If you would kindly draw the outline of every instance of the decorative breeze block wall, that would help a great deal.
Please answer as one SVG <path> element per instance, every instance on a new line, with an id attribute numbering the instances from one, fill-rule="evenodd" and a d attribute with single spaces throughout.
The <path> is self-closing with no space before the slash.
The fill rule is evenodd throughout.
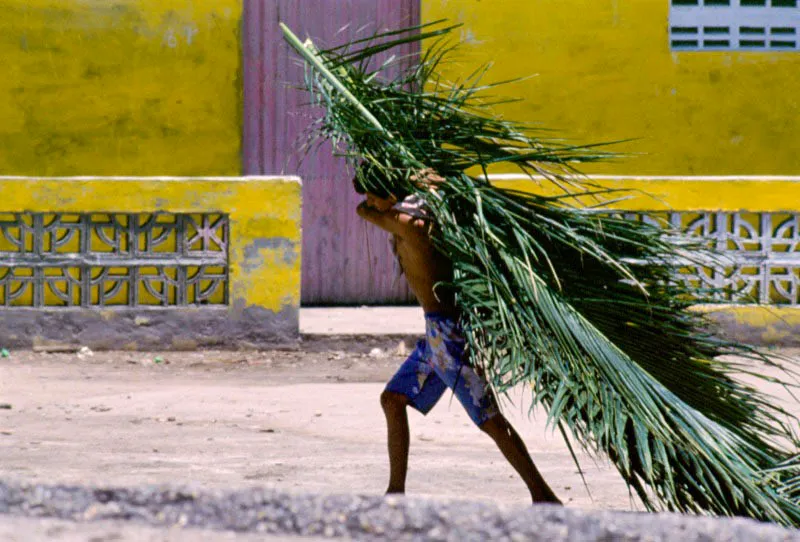
<path id="1" fill-rule="evenodd" d="M 234 178 L 0 178 L 0 282 L 0 346 L 28 346 L 50 343 L 85 345 L 95 348 L 176 349 L 204 346 L 256 347 L 297 340 L 300 278 L 301 194 L 298 178 L 245 177 Z"/>
<path id="2" fill-rule="evenodd" d="M 800 307 L 800 213 L 716 212 L 688 212 L 664 213 L 624 213 L 625 218 L 649 223 L 659 226 L 667 225 L 693 237 L 699 237 L 709 240 L 711 245 L 721 256 L 719 265 L 711 266 L 688 265 L 680 270 L 679 279 L 695 288 L 715 290 L 713 297 L 718 303 L 735 304 L 753 304 Z"/>
<path id="3" fill-rule="evenodd" d="M 593 176 L 588 179 L 596 186 L 618 190 L 611 203 L 598 210 L 661 226 L 668 225 L 690 235 L 705 239 L 723 256 L 713 265 L 688 264 L 680 270 L 678 278 L 696 287 L 718 289 L 714 303 L 694 307 L 699 311 L 709 313 L 710 320 L 727 336 L 748 343 L 800 346 L 800 177 L 631 177 Z M 497 186 L 547 195 L 563 194 L 552 182 L 526 180 L 517 175 L 496 175 L 491 178 Z M 598 205 L 597 198 L 587 198 L 579 203 Z"/>
<path id="4" fill-rule="evenodd" d="M 0 213 L 0 307 L 126 307 L 216 305 L 228 305 L 228 245 L 229 216 L 225 214 L 185 214 L 163 213 L 99 214 L 28 213 Z"/>

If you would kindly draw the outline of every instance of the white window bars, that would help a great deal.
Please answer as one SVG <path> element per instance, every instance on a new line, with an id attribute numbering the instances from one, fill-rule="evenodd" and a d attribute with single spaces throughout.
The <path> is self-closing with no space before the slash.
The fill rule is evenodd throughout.
<path id="1" fill-rule="evenodd" d="M 670 8 L 669 31 L 670 46 L 673 51 L 723 51 L 727 50 L 748 51 L 800 51 L 800 0 L 671 0 Z"/>

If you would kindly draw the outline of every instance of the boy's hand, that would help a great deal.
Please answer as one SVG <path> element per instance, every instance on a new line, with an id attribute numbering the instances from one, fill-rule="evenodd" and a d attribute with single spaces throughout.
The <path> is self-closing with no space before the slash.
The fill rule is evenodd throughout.
<path id="1" fill-rule="evenodd" d="M 439 175 L 432 169 L 426 168 L 419 171 L 409 178 L 417 187 L 426 188 L 431 191 L 435 191 L 439 185 L 445 182 L 445 179 Z"/>
<path id="2" fill-rule="evenodd" d="M 399 212 L 393 208 L 396 201 L 394 198 L 390 199 L 381 198 L 373 194 L 368 192 L 365 199 L 357 208 L 356 212 L 362 218 L 396 235 L 400 235 Z"/>
<path id="3" fill-rule="evenodd" d="M 410 176 L 410 180 L 416 187 L 426 189 L 430 191 L 435 191 L 441 184 L 445 182 L 445 178 L 439 175 L 432 168 L 427 168 L 418 170 Z M 358 194 L 364 194 L 366 193 L 364 189 L 359 183 L 358 176 L 355 176 L 352 180 L 353 187 Z M 373 194 L 373 197 L 378 197 Z"/>

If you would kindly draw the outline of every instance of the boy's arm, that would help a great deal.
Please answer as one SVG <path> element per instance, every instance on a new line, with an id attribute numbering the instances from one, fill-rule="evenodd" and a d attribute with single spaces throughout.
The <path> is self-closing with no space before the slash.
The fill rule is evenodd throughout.
<path id="1" fill-rule="evenodd" d="M 429 220 L 408 213 L 394 207 L 397 201 L 392 195 L 389 199 L 380 197 L 366 191 L 367 199 L 357 207 L 357 214 L 361 217 L 394 235 L 402 238 L 410 236 L 429 235 L 431 224 Z M 444 178 L 438 175 L 432 169 L 423 169 L 410 178 L 419 187 L 423 187 L 431 191 L 435 190 L 437 186 L 444 182 Z M 353 178 L 353 183 L 358 193 L 365 193 L 358 189 L 357 179 Z"/>
<path id="2" fill-rule="evenodd" d="M 425 221 L 392 208 L 384 211 L 378 209 L 370 205 L 365 201 L 360 204 L 357 209 L 357 214 L 361 217 L 394 235 L 404 238 L 412 234 L 418 234 L 425 229 Z"/>

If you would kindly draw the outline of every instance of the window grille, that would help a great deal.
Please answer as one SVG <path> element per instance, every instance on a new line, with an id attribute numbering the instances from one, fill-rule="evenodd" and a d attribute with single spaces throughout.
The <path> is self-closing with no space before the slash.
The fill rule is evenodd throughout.
<path id="1" fill-rule="evenodd" d="M 750 51 L 800 51 L 800 0 L 671 0 L 669 27 L 670 48 L 674 51 L 722 51 L 727 50 Z"/>

